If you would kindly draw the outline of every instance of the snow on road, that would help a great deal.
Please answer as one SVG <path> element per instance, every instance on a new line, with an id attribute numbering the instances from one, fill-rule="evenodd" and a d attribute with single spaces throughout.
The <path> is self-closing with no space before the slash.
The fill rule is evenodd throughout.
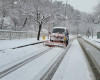
<path id="1" fill-rule="evenodd" d="M 14 40 L 0 40 L 0 50 L 5 49 L 4 51 L 0 51 L 0 71 L 2 71 L 20 62 L 21 61 L 25 60 L 26 58 L 31 56 L 36 55 L 36 53 L 44 50 L 48 48 L 49 47 L 44 47 L 43 44 L 41 44 L 33 45 L 21 48 L 15 49 L 9 49 L 11 48 L 20 46 L 24 45 L 39 42 L 36 39 L 36 38 L 32 39 L 28 39 Z M 48 67 L 45 67 L 49 65 L 47 64 L 51 65 L 48 63 L 52 62 L 53 64 L 54 57 L 55 57 L 59 56 L 57 54 L 59 51 L 61 54 L 61 50 L 64 50 L 61 48 L 55 48 L 47 54 L 43 55 L 39 58 L 38 58 L 25 66 L 24 66 L 21 68 L 10 74 L 3 78 L 1 79 L 4 80 L 29 80 L 36 76 L 40 71 L 44 71 L 42 70 Z M 70 35 L 70 39 L 74 38 L 75 36 Z M 43 41 L 42 39 L 39 41 Z M 23 74 L 26 73 L 28 74 Z M 45 56 L 46 55 L 48 56 Z M 43 56 L 45 57 L 42 57 Z"/>
<path id="2" fill-rule="evenodd" d="M 91 71 L 90 72 L 89 67 L 85 57 L 84 56 L 83 52 L 77 40 L 75 40 L 72 44 L 68 52 L 63 61 L 59 67 L 52 80 L 93 80 L 91 76 L 92 76 Z"/>
<path id="3" fill-rule="evenodd" d="M 34 39 L 27 39 L 13 40 L 0 40 L 0 45 L 1 43 L 0 48 L 0 50 L 3 49 L 7 49 L 3 51 L 0 51 L 0 70 L 1 71 L 8 67 L 10 67 L 10 66 L 15 64 L 19 62 L 21 59 L 22 58 L 26 58 L 26 57 L 31 55 L 31 56 L 36 54 L 37 51 L 41 51 L 45 49 L 48 49 L 42 45 L 44 44 L 41 44 L 33 45 L 21 48 L 15 49 L 10 49 L 8 48 L 15 47 L 19 46 L 33 43 L 38 42 L 36 39 L 37 38 L 32 38 Z M 74 37 L 75 36 L 70 35 L 70 39 Z M 41 39 L 40 37 L 40 41 L 44 41 Z M 47 38 L 46 39 L 47 41 Z"/>
<path id="4" fill-rule="evenodd" d="M 12 67 L 11 66 L 16 64 L 22 61 L 24 61 L 24 60 L 37 54 L 39 54 L 39 52 L 41 52 L 49 48 L 42 45 L 44 44 L 38 44 L 36 45 L 29 46 L 22 48 L 16 49 L 12 49 L 6 50 L 2 52 L 0 52 L 0 71 L 1 71 L 8 68 L 8 67 Z"/>
<path id="5" fill-rule="evenodd" d="M 46 67 L 48 63 L 50 63 L 53 59 L 55 57 L 59 54 L 62 54 L 59 52 L 63 52 L 61 51 L 65 49 L 59 48 L 54 48 L 45 54 L 41 56 L 27 64 L 23 66 L 15 71 L 4 77 L 0 79 L 1 80 L 32 80 L 35 75 L 39 74 L 42 69 L 44 69 L 45 65 Z"/>

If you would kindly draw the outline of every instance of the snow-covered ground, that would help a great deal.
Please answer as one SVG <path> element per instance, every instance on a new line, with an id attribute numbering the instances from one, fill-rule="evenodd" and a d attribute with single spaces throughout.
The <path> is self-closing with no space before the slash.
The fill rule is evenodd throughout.
<path id="1" fill-rule="evenodd" d="M 15 49 L 9 49 L 11 48 L 24 45 L 33 43 L 40 42 L 35 39 L 37 38 L 33 38 L 31 39 L 27 39 L 13 40 L 0 40 L 0 45 L 1 43 L 0 48 L 0 50 L 5 49 L 4 51 L 0 51 L 0 68 L 1 66 L 0 71 L 1 71 L 3 67 L 8 65 L 9 66 L 8 64 L 13 64 L 14 62 L 14 65 L 16 61 L 17 63 L 20 59 L 21 61 L 21 58 L 28 56 L 37 55 L 35 54 L 39 51 L 42 51 L 46 49 L 47 48 L 42 45 L 44 44 L 41 44 L 33 45 L 21 48 Z M 70 39 L 71 39 L 75 36 L 73 36 L 71 34 Z M 40 40 L 41 41 L 43 41 L 41 37 Z M 47 41 L 47 38 L 46 39 Z"/>
<path id="2" fill-rule="evenodd" d="M 91 69 L 88 64 L 84 54 L 77 40 L 74 40 L 69 50 L 61 64 L 55 74 L 52 80 L 84 80 L 93 80 Z M 36 39 L 36 38 L 32 39 L 28 39 L 14 40 L 0 40 L 1 45 L 0 46 L 0 50 L 2 49 L 6 49 L 4 51 L 0 51 L 0 68 L 0 72 L 26 59 L 37 54 L 42 51 L 48 49 L 48 47 L 43 46 L 42 42 L 41 44 L 33 45 L 21 48 L 15 49 L 9 49 L 11 48 L 19 46 L 33 43 L 38 42 Z M 11 73 L 0 79 L 1 80 L 38 80 L 41 75 L 43 75 L 49 67 L 57 58 L 64 50 L 63 48 L 53 48 L 48 52 L 39 57 L 34 60 L 23 66 Z M 70 38 L 71 39 L 75 37 L 71 35 Z M 43 39 L 39 40 L 42 41 L 42 40 Z"/>
<path id="3" fill-rule="evenodd" d="M 97 36 L 92 37 L 94 38 L 90 37 L 87 39 L 100 43 L 100 39 L 97 39 Z"/>
<path id="4" fill-rule="evenodd" d="M 3 78 L 0 79 L 1 80 L 31 80 L 38 74 L 39 74 L 42 69 L 45 69 L 43 68 L 49 64 L 47 63 L 51 63 L 53 59 L 57 57 L 57 55 L 61 54 L 61 52 L 65 49 L 59 48 L 54 48 L 48 52 L 47 53 L 43 55 L 38 58 L 37 58 L 29 63 L 25 65 L 13 72 Z M 56 50 L 56 54 L 55 52 Z"/>
<path id="5" fill-rule="evenodd" d="M 75 40 L 72 44 L 69 50 L 60 66 L 54 76 L 52 80 L 94 80 L 92 76 L 93 76 L 91 73 L 90 68 L 89 70 L 89 66 L 86 59 L 84 54 L 77 40 Z"/>
<path id="6" fill-rule="evenodd" d="M 28 46 L 23 48 L 15 49 L 10 49 L 3 51 L 0 52 L 0 71 L 2 71 L 16 64 L 29 58 L 38 54 L 43 51 L 47 50 L 49 48 L 42 45 L 44 44 L 37 44 L 39 45 L 32 46 Z"/>
<path id="7" fill-rule="evenodd" d="M 7 40 L 0 40 L 0 50 L 11 48 L 17 47 L 20 46 L 29 44 L 38 42 L 43 41 L 42 36 L 39 41 L 35 38 L 21 39 Z M 47 38 L 46 39 L 47 41 Z"/>
<path id="8" fill-rule="evenodd" d="M 0 40 L 0 50 L 2 50 L 16 47 L 29 44 L 38 42 L 42 41 L 44 41 L 42 38 L 42 36 L 39 41 L 36 39 L 38 38 L 31 38 L 25 39 L 21 39 L 7 40 Z M 71 39 L 76 36 L 73 35 L 69 35 L 69 38 Z M 45 40 L 48 40 L 48 38 L 47 36 Z"/>
<path id="9" fill-rule="evenodd" d="M 88 41 L 94 45 L 95 45 L 99 47 L 100 47 L 100 39 L 97 39 L 96 35 L 94 38 L 89 37 L 91 38 L 84 37 L 82 38 Z"/>

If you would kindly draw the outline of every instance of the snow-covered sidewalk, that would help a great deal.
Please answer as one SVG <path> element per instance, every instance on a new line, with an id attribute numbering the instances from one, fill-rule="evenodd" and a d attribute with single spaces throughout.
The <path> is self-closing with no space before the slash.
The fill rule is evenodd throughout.
<path id="1" fill-rule="evenodd" d="M 8 40 L 0 40 L 0 50 L 11 48 L 12 48 L 24 45 L 35 43 L 43 41 L 42 36 L 39 41 L 35 38 L 22 39 Z M 47 41 L 47 38 L 46 39 Z"/>
<path id="2" fill-rule="evenodd" d="M 93 76 L 90 68 L 86 58 L 77 40 L 75 40 L 72 44 L 70 48 L 63 61 L 59 67 L 52 80 L 94 80 L 92 76 Z"/>
<path id="3" fill-rule="evenodd" d="M 98 47 L 100 47 L 100 39 L 97 39 L 93 38 L 95 39 L 89 38 L 84 37 L 82 38 L 94 45 Z"/>
<path id="4" fill-rule="evenodd" d="M 86 38 L 92 41 L 94 41 L 98 43 L 100 43 L 100 39 L 97 38 L 97 36 L 95 36 L 92 38 L 93 37 Z"/>

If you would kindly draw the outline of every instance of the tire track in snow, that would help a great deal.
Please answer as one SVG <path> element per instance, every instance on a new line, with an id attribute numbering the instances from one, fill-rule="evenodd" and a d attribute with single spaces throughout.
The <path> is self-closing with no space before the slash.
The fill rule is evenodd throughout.
<path id="1" fill-rule="evenodd" d="M 2 71 L 1 73 L 0 71 L 0 78 L 2 78 L 12 72 L 21 67 L 30 62 L 44 54 L 51 50 L 53 48 L 49 48 L 37 54 L 36 55 L 29 58 L 15 65 L 14 65 L 11 67 L 7 69 Z"/>

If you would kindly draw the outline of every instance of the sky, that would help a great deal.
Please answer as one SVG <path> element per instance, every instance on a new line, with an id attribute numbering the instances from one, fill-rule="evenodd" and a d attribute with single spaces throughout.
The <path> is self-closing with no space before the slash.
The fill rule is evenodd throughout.
<path id="1" fill-rule="evenodd" d="M 68 0 L 68 4 L 69 4 L 75 8 L 73 9 L 78 9 L 80 11 L 89 13 L 93 13 L 95 9 L 96 5 L 97 6 L 99 2 L 99 0 Z M 67 0 L 57 0 L 59 1 L 63 1 L 65 4 Z"/>

